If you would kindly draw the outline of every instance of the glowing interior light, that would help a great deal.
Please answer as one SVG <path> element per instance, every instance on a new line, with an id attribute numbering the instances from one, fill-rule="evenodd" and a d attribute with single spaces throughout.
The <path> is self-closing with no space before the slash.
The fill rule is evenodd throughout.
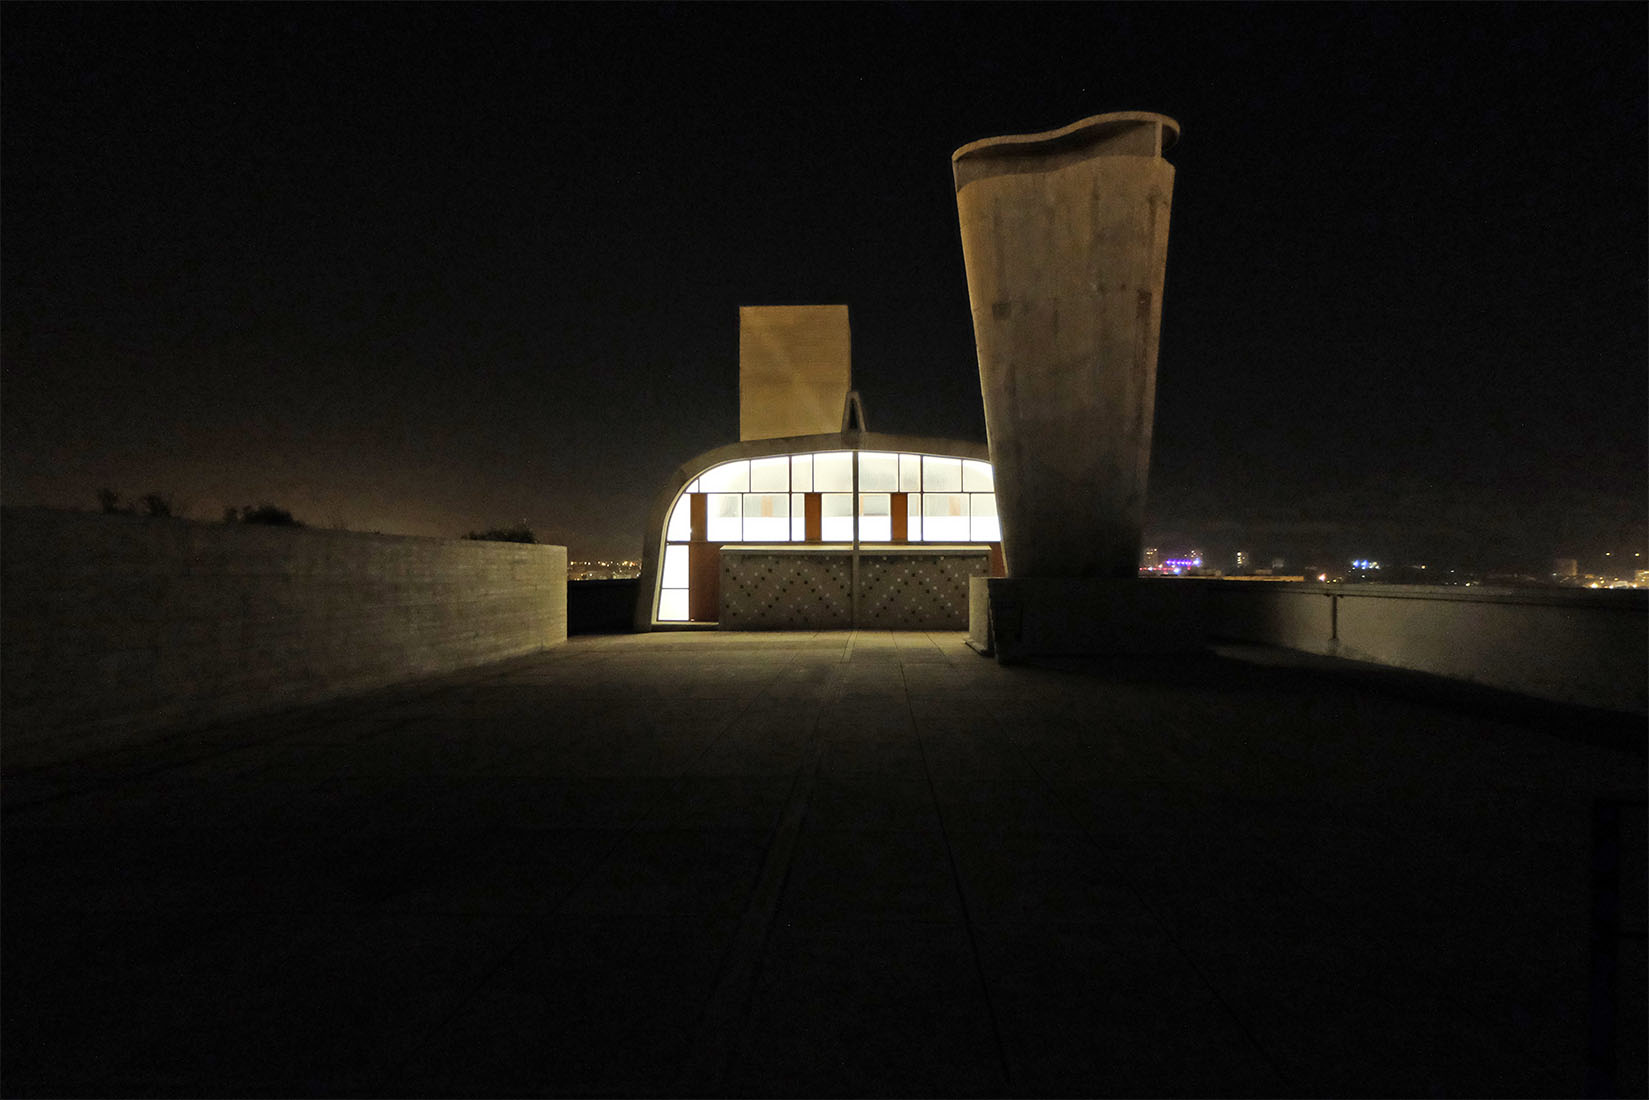
<path id="1" fill-rule="evenodd" d="M 975 460 L 963 460 L 962 465 L 963 482 L 962 489 L 971 492 L 994 492 L 994 480 L 992 467 L 989 463 Z"/>
<path id="2" fill-rule="evenodd" d="M 741 493 L 749 491 L 749 476 L 750 464 L 748 460 L 739 460 L 715 467 L 701 475 L 700 480 L 704 493 Z"/>
<path id="3" fill-rule="evenodd" d="M 979 493 L 971 496 L 971 518 L 970 522 L 972 541 L 979 542 L 995 542 L 1001 539 L 1000 526 L 994 493 Z"/>
<path id="4" fill-rule="evenodd" d="M 891 500 L 890 493 L 868 493 L 861 495 L 860 540 L 864 542 L 886 542 L 892 539 Z"/>
<path id="5" fill-rule="evenodd" d="M 852 452 L 821 452 L 813 456 L 814 491 L 829 492 L 852 492 Z"/>
<path id="6" fill-rule="evenodd" d="M 921 488 L 921 456 L 915 454 L 901 453 L 899 457 L 899 490 L 903 492 L 919 492 Z"/>
<path id="7" fill-rule="evenodd" d="M 941 493 L 927 492 L 922 495 L 923 539 L 929 542 L 967 542 L 969 538 L 969 520 L 966 496 L 960 493 Z M 960 476 L 959 469 L 956 476 L 959 482 Z"/>
<path id="8" fill-rule="evenodd" d="M 775 458 L 753 459 L 750 465 L 750 491 L 758 493 L 769 492 L 786 492 L 790 491 L 789 476 L 789 463 L 786 455 Z"/>
<path id="9" fill-rule="evenodd" d="M 677 588 L 686 589 L 689 585 L 688 547 L 684 546 L 668 546 L 665 553 L 661 585 L 665 589 Z"/>
<path id="10" fill-rule="evenodd" d="M 707 539 L 712 542 L 736 542 L 742 540 L 742 495 L 734 493 L 710 493 L 707 499 Z"/>
<path id="11" fill-rule="evenodd" d="M 861 492 L 892 492 L 898 489 L 899 476 L 897 455 L 891 453 L 861 452 L 858 456 L 860 471 L 860 480 L 859 487 Z"/>
<path id="12" fill-rule="evenodd" d="M 791 527 L 789 513 L 789 495 L 777 493 L 753 494 L 745 495 L 743 503 L 743 537 L 745 541 L 762 542 L 789 542 Z"/>
<path id="13" fill-rule="evenodd" d="M 821 539 L 826 542 L 851 542 L 853 538 L 853 499 L 851 493 L 824 493 L 821 499 Z"/>
<path id="14" fill-rule="evenodd" d="M 961 460 L 957 459 L 932 456 L 923 456 L 923 488 L 926 493 L 945 492 L 957 492 L 962 490 Z"/>
<path id="15" fill-rule="evenodd" d="M 666 537 L 669 542 L 687 542 L 690 537 L 690 498 L 685 492 L 678 499 L 672 511 L 667 526 Z"/>

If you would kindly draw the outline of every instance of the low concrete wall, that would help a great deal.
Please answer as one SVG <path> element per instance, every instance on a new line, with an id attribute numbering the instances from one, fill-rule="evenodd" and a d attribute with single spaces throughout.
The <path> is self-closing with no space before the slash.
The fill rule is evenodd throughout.
<path id="1" fill-rule="evenodd" d="M 333 698 L 537 650 L 566 640 L 566 548 L 247 525 L 222 525 L 26 508 L 0 508 L 0 701 L 4 726 L 3 764 L 7 772 L 106 749 L 158 728 L 199 724 Z"/>
<path id="2" fill-rule="evenodd" d="M 1209 636 L 1229 640 L 1257 642 L 1425 672 L 1556 701 L 1640 714 L 1649 713 L 1649 593 L 1639 591 L 1506 589 L 1417 586 L 1288 584 L 1218 581 L 1180 581 L 1204 586 Z"/>

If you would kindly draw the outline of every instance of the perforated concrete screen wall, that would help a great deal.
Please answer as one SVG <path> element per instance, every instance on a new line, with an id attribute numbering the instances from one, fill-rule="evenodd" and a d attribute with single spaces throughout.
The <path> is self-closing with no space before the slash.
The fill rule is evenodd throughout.
<path id="1" fill-rule="evenodd" d="M 665 525 L 654 622 L 715 621 L 718 601 L 714 593 L 720 550 L 728 546 L 775 545 L 826 547 L 924 545 L 989 546 L 1001 542 L 992 468 L 989 462 L 953 456 L 899 452 L 836 450 L 740 459 L 711 466 L 686 484 L 671 505 Z"/>
<path id="2" fill-rule="evenodd" d="M 845 399 L 851 385 L 851 340 L 847 305 L 812 305 L 804 306 L 740 306 L 740 439 L 744 441 L 828 433 L 839 429 Z"/>

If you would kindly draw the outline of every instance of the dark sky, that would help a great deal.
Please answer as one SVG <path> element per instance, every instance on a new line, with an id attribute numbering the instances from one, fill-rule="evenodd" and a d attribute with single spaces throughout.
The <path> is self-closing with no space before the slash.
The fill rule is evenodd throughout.
<path id="1" fill-rule="evenodd" d="M 948 154 L 972 139 L 1055 127 L 1104 110 L 1158 110 L 1180 120 L 1150 508 L 1152 540 L 1294 554 L 1340 552 L 1497 566 L 1646 549 L 1646 8 L 1642 5 L 1157 6 L 165 6 L 7 4 L 0 11 L 3 501 L 93 508 L 99 487 L 170 493 L 198 519 L 267 499 L 318 525 L 445 536 L 520 519 L 580 557 L 638 554 L 647 506 L 675 464 L 737 436 L 737 306 L 847 302 L 854 332 L 854 376 L 875 429 L 983 439 L 983 422 Z"/>

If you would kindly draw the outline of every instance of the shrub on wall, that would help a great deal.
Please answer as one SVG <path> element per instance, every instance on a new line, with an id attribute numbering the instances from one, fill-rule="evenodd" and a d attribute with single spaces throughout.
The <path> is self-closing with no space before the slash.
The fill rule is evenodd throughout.
<path id="1" fill-rule="evenodd" d="M 237 508 L 232 506 L 225 509 L 224 516 L 225 523 L 237 523 L 300 527 L 306 526 L 294 517 L 289 511 L 264 502 L 256 507 L 248 506 Z"/>
<path id="2" fill-rule="evenodd" d="M 131 515 L 140 514 L 154 518 L 171 518 L 174 514 L 172 496 L 155 492 L 148 493 L 135 502 L 123 504 L 121 496 L 118 492 L 109 488 L 103 488 L 97 494 L 101 511 L 105 514 L 122 514 Z"/>
<path id="3" fill-rule="evenodd" d="M 524 525 L 511 527 L 498 527 L 479 532 L 472 531 L 463 537 L 468 540 L 513 542 L 531 544 L 536 544 L 537 540 L 533 531 Z"/>

